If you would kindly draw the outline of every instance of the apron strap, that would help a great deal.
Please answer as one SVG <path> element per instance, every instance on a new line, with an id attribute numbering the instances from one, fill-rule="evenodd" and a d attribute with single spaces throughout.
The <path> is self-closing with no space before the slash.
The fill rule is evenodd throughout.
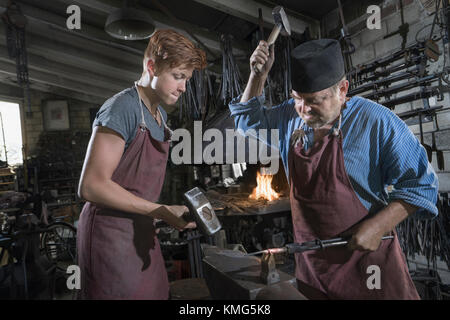
<path id="1" fill-rule="evenodd" d="M 159 108 L 158 106 L 158 111 L 160 115 L 162 121 L 165 129 L 167 132 L 170 140 L 170 136 L 171 138 L 173 134 L 173 132 L 168 126 L 165 121 L 163 116 Z"/>
<path id="2" fill-rule="evenodd" d="M 299 128 L 299 129 L 294 130 L 294 131 L 291 137 L 291 144 L 295 146 L 300 142 L 300 139 L 304 139 L 306 135 L 304 129 L 304 127 L 306 123 L 304 120 L 303 122 Z M 339 121 L 338 119 L 337 127 L 331 129 L 333 135 L 335 136 L 339 136 L 342 122 L 342 111 L 339 116 Z"/>
<path id="3" fill-rule="evenodd" d="M 144 115 L 142 101 L 139 92 L 137 84 L 137 81 L 135 81 L 135 85 L 138 96 L 141 112 L 141 124 L 140 122 L 141 130 L 143 130 L 144 131 L 147 127 L 145 121 Z M 165 136 L 165 140 L 170 140 L 173 134 L 173 131 L 168 127 L 166 122 L 160 110 L 159 105 L 157 109 L 160 115 L 161 119 L 161 120 L 164 126 Z"/>
<path id="4" fill-rule="evenodd" d="M 334 128 L 333 130 L 333 134 L 334 136 L 338 136 L 340 134 L 340 130 L 342 122 L 342 111 L 339 116 L 339 119 L 337 128 Z"/>
<path id="5" fill-rule="evenodd" d="M 147 128 L 145 121 L 143 109 L 142 103 L 140 95 L 137 84 L 137 81 L 134 82 L 135 86 L 138 96 L 138 98 L 140 106 L 141 112 L 141 122 L 140 124 L 141 130 L 144 130 L 144 128 Z"/>

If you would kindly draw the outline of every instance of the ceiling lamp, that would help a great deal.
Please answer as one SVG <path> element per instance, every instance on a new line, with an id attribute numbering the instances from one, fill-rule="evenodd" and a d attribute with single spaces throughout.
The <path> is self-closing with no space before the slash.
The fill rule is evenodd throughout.
<path id="1" fill-rule="evenodd" d="M 148 38 L 155 32 L 155 26 L 152 19 L 148 14 L 141 10 L 127 7 L 127 1 L 123 1 L 123 8 L 113 11 L 108 17 L 105 24 L 105 31 L 114 38 L 125 40 L 140 40 Z"/>

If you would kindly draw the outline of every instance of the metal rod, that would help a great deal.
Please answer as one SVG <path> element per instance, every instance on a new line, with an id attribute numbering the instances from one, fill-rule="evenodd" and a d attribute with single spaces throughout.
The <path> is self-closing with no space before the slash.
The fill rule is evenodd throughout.
<path id="1" fill-rule="evenodd" d="M 294 248 L 294 252 L 290 252 L 289 244 L 286 247 L 269 249 L 259 251 L 251 253 L 245 255 L 250 256 L 257 255 L 267 253 L 271 254 L 284 253 L 291 253 L 309 251 L 314 250 L 323 249 L 328 247 L 341 246 L 348 244 L 348 240 L 341 238 L 333 238 L 335 239 L 321 240 L 317 239 L 312 241 L 301 243 L 303 244 L 292 244 Z M 395 238 L 393 236 L 385 236 L 380 240 L 386 240 Z"/>

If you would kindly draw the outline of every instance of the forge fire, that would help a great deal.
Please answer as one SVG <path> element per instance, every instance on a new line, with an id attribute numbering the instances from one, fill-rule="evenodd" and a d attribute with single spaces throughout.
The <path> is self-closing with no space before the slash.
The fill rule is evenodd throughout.
<path id="1" fill-rule="evenodd" d="M 262 198 L 267 200 L 270 201 L 277 200 L 280 196 L 272 187 L 271 183 L 273 178 L 273 175 L 263 174 L 262 176 L 258 171 L 257 174 L 257 185 L 254 189 L 252 193 L 249 197 L 251 199 L 257 200 Z"/>

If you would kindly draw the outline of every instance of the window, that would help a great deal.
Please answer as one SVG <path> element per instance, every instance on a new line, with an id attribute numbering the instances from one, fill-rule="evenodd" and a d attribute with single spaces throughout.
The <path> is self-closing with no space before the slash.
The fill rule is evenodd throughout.
<path id="1" fill-rule="evenodd" d="M 23 144 L 22 137 L 22 129 L 20 113 L 20 109 L 19 104 L 0 101 L 0 161 L 7 161 L 8 165 L 17 165 L 23 163 L 23 159 L 22 148 Z"/>

